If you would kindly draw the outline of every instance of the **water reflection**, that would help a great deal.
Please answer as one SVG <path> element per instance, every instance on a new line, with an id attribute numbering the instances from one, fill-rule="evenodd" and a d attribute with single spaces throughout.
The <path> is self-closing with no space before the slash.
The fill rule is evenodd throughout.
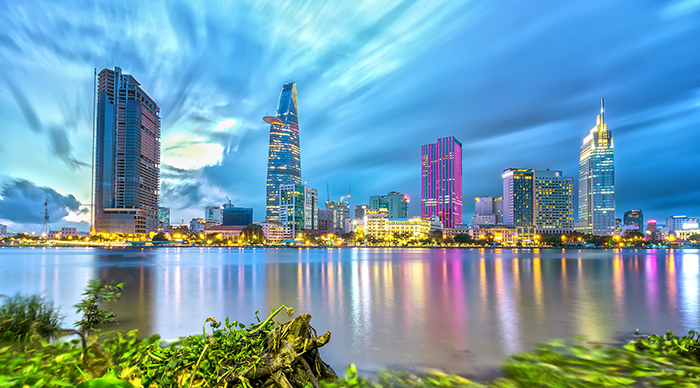
<path id="1" fill-rule="evenodd" d="M 157 332 L 168 338 L 197 333 L 208 316 L 251 322 L 255 310 L 261 310 L 261 319 L 280 304 L 294 306 L 297 312 L 309 312 L 318 331 L 332 330 L 333 338 L 323 353 L 328 362 L 340 369 L 352 361 L 367 370 L 385 366 L 425 365 L 459 373 L 474 373 L 497 364 L 506 354 L 530 348 L 535 343 L 582 334 L 597 342 L 611 342 L 636 330 L 661 333 L 669 329 L 681 333 L 700 328 L 700 259 L 697 250 L 520 250 L 380 249 L 241 249 L 237 248 L 128 250 L 64 249 L 0 249 L 0 294 L 41 293 L 57 301 L 70 324 L 77 318 L 71 306 L 78 301 L 87 281 L 95 276 L 125 283 L 122 300 L 112 305 L 123 330 L 138 328 L 144 336 Z"/>

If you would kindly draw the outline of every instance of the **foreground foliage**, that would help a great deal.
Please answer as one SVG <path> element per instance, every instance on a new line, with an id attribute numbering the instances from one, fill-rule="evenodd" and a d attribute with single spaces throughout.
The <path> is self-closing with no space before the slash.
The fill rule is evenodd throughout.
<path id="1" fill-rule="evenodd" d="M 383 372 L 376 381 L 360 378 L 354 365 L 350 366 L 342 379 L 336 379 L 333 370 L 320 359 L 317 348 L 330 340 L 330 332 L 318 337 L 309 323 L 310 316 L 305 314 L 285 324 L 275 324 L 272 318 L 282 310 L 283 305 L 264 321 L 246 325 L 235 321 L 207 319 L 202 334 L 183 338 L 177 343 L 166 345 L 156 335 L 143 339 L 138 338 L 135 330 L 124 335 L 117 333 L 102 341 L 96 336 L 88 337 L 87 352 L 83 352 L 79 339 L 51 344 L 44 342 L 31 342 L 24 345 L 0 348 L 0 387 L 44 386 L 49 387 L 172 387 L 311 388 L 482 387 L 700 387 L 700 333 L 692 331 L 687 336 L 677 336 L 670 332 L 662 336 L 641 337 L 620 348 L 589 344 L 582 341 L 572 344 L 556 341 L 540 346 L 533 352 L 516 354 L 505 362 L 502 377 L 490 382 L 474 382 L 462 377 L 435 372 L 420 375 L 399 371 Z M 210 335 L 204 330 L 208 323 L 213 328 Z"/>
<path id="2" fill-rule="evenodd" d="M 54 306 L 53 302 L 49 301 L 38 295 L 25 296 L 17 293 L 15 296 L 4 299 L 0 307 L 0 341 L 23 341 L 28 340 L 31 335 L 36 334 L 43 337 L 52 337 L 56 332 L 56 328 L 59 327 L 63 319 L 59 312 L 58 308 Z"/>
<path id="3" fill-rule="evenodd" d="M 452 387 L 598 387 L 700 387 L 700 333 L 691 330 L 688 335 L 679 337 L 668 331 L 664 336 L 654 335 L 631 341 L 621 349 L 583 343 L 568 345 L 563 341 L 556 341 L 540 346 L 533 352 L 516 354 L 504 364 L 504 376 L 489 383 L 477 383 L 461 377 L 436 372 L 420 375 L 398 371 L 383 372 L 376 381 L 360 379 L 352 364 L 342 380 L 324 382 L 325 388 L 341 388 Z"/>
<path id="4" fill-rule="evenodd" d="M 118 333 L 100 342 L 97 336 L 87 337 L 88 346 L 84 350 L 79 339 L 51 344 L 44 342 L 27 343 L 20 347 L 8 346 L 0 349 L 0 387 L 19 387 L 30 386 L 63 387 L 71 386 L 88 387 L 202 387 L 221 386 L 251 388 L 279 386 L 287 388 L 319 387 L 317 378 L 336 378 L 335 372 L 321 360 L 317 349 L 330 341 L 330 331 L 319 337 L 310 325 L 310 315 L 304 314 L 285 324 L 275 324 L 273 317 L 282 310 L 282 306 L 265 320 L 248 326 L 228 319 L 220 323 L 210 317 L 205 323 L 212 325 L 212 333 L 208 335 L 204 329 L 202 334 L 191 336 L 165 347 L 157 335 L 144 339 L 138 339 L 136 330 L 123 335 Z"/>

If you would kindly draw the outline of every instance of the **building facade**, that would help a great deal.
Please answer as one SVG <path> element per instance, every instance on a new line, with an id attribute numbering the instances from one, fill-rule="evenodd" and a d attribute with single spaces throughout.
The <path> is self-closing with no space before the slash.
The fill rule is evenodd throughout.
<path id="1" fill-rule="evenodd" d="M 253 214 L 253 208 L 238 207 L 230 205 L 232 206 L 225 206 L 222 212 L 222 218 L 221 225 L 226 226 L 246 226 L 252 224 Z M 209 221 L 213 223 L 218 223 L 215 221 Z"/>
<path id="2" fill-rule="evenodd" d="M 170 208 L 166 207 L 159 207 L 158 210 L 158 231 L 163 231 L 167 229 L 170 224 Z"/>
<path id="3" fill-rule="evenodd" d="M 573 178 L 562 176 L 562 171 L 542 170 L 535 170 L 534 175 L 534 217 L 535 233 L 540 234 L 564 234 L 573 232 L 574 228 L 574 196 Z"/>
<path id="4" fill-rule="evenodd" d="M 363 204 L 361 205 L 356 205 L 354 209 L 354 218 L 357 219 L 362 219 L 366 213 L 370 208 L 368 204 Z"/>
<path id="5" fill-rule="evenodd" d="M 144 92 L 139 83 L 131 75 L 123 74 L 121 68 L 115 66 L 115 70 L 105 69 L 99 73 L 95 135 L 94 174 L 95 187 L 94 210 L 94 232 L 101 233 L 145 234 L 157 230 L 158 225 L 160 160 L 160 109 L 154 100 Z"/>
<path id="6" fill-rule="evenodd" d="M 301 160 L 300 149 L 296 83 L 292 82 L 283 85 L 278 104 L 276 116 L 265 116 L 264 121 L 270 125 L 270 132 L 266 192 L 266 222 L 279 222 L 279 187 L 284 184 L 301 184 Z"/>
<path id="7" fill-rule="evenodd" d="M 0 237 L 5 237 L 7 234 L 7 226 L 2 224 L 0 224 Z"/>
<path id="8" fill-rule="evenodd" d="M 290 229 L 284 225 L 278 222 L 263 222 L 258 224 L 262 226 L 263 233 L 267 242 L 269 243 L 276 244 L 280 243 L 282 241 L 292 238 L 292 234 Z"/>
<path id="9" fill-rule="evenodd" d="M 635 229 L 641 233 L 643 233 L 644 226 L 643 212 L 638 209 L 636 210 L 630 210 L 625 212 L 623 218 L 623 229 L 627 230 L 631 230 Z"/>
<path id="10" fill-rule="evenodd" d="M 575 227 L 576 231 L 597 235 L 612 235 L 615 230 L 615 194 L 614 145 L 611 131 L 607 130 L 607 125 L 604 121 L 604 108 L 603 99 L 601 99 L 601 110 L 597 118 L 596 125 L 584 139 L 580 151 L 579 174 L 579 188 L 578 221 Z"/>
<path id="11" fill-rule="evenodd" d="M 280 186 L 280 192 L 279 196 L 280 200 L 279 206 L 280 210 L 280 223 L 289 228 L 294 239 L 307 231 L 315 233 L 319 228 L 318 190 L 304 185 L 294 184 L 286 184 Z"/>
<path id="12" fill-rule="evenodd" d="M 496 210 L 495 203 L 493 197 L 476 197 L 475 200 L 475 215 L 472 220 L 472 224 L 475 226 L 484 225 L 495 225 L 497 221 Z"/>
<path id="13" fill-rule="evenodd" d="M 422 145 L 421 150 L 422 157 L 421 166 L 421 218 L 426 220 L 436 214 L 446 227 L 451 228 L 462 224 L 462 144 L 454 137 L 439 138 L 437 143 Z"/>
<path id="14" fill-rule="evenodd" d="M 346 219 L 349 219 L 350 211 L 350 204 L 344 201 L 326 201 L 326 208 L 332 210 L 332 225 L 333 233 L 338 234 L 345 233 L 345 229 Z"/>
<path id="15" fill-rule="evenodd" d="M 223 220 L 222 217 L 222 206 L 206 206 L 205 209 L 204 219 L 208 221 L 212 221 L 217 222 L 221 224 Z"/>
<path id="16" fill-rule="evenodd" d="M 386 213 L 371 213 L 364 216 L 363 221 L 363 233 L 365 237 L 371 237 L 381 239 L 385 239 L 389 237 L 393 237 L 394 233 L 406 234 L 417 238 L 421 238 L 427 236 L 431 229 L 431 224 L 429 220 L 424 220 L 418 217 L 410 219 L 390 219 Z"/>
<path id="17" fill-rule="evenodd" d="M 528 169 L 509 168 L 504 170 L 502 175 L 503 181 L 503 225 L 518 227 L 534 227 L 534 170 Z"/>
<path id="18" fill-rule="evenodd" d="M 689 219 L 686 215 L 674 215 L 666 219 L 666 224 L 669 234 L 679 230 L 683 229 L 684 224 L 687 224 Z"/>
<path id="19" fill-rule="evenodd" d="M 369 209 L 374 210 L 386 209 L 388 214 L 389 218 L 408 218 L 409 197 L 408 196 L 395 191 L 391 191 L 386 195 L 376 195 L 370 197 L 370 202 Z"/>

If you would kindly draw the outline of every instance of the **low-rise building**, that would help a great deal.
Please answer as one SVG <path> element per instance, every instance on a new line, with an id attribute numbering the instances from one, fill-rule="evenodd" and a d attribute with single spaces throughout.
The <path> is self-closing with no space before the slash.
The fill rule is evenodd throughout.
<path id="1" fill-rule="evenodd" d="M 283 224 L 278 222 L 263 222 L 258 224 L 262 226 L 264 235 L 268 243 L 277 244 L 284 240 L 290 239 L 292 235 L 291 229 Z"/>
<path id="2" fill-rule="evenodd" d="M 408 219 L 392 219 L 387 217 L 386 213 L 376 213 L 372 214 L 366 214 L 363 221 L 364 227 L 363 233 L 366 237 L 385 238 L 396 233 L 409 233 L 418 238 L 427 236 L 431 229 L 431 222 L 428 220 L 423 220 L 419 217 Z"/>
<path id="3" fill-rule="evenodd" d="M 237 225 L 214 225 L 207 228 L 202 232 L 207 235 L 214 234 L 223 239 L 232 239 L 237 240 L 241 234 L 245 226 Z"/>

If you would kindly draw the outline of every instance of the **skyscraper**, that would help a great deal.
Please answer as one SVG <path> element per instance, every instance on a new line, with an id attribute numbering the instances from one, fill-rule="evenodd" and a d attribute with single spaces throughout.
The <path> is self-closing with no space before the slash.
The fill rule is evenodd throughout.
<path id="1" fill-rule="evenodd" d="M 426 220 L 436 214 L 446 228 L 453 228 L 462 224 L 462 144 L 453 136 L 438 139 L 437 143 L 422 145 L 422 161 L 421 218 Z"/>
<path id="2" fill-rule="evenodd" d="M 604 100 L 601 98 L 601 110 L 597 118 L 596 125 L 584 139 L 580 151 L 579 176 L 579 188 L 578 221 L 575 226 L 576 231 L 598 235 L 610 235 L 615 233 L 615 193 L 614 170 L 614 148 L 612 135 L 604 121 Z"/>
<path id="3" fill-rule="evenodd" d="M 160 125 L 159 108 L 153 99 L 141 89 L 140 85 L 131 75 L 123 74 L 121 68 L 115 66 L 114 70 L 104 69 L 99 74 L 95 136 L 94 174 L 95 184 L 94 213 L 94 232 L 102 233 L 144 234 L 158 229 L 160 143 Z"/>
<path id="4" fill-rule="evenodd" d="M 300 234 L 306 231 L 315 231 L 319 229 L 318 222 L 318 216 L 319 212 L 318 205 L 318 190 L 304 185 L 294 184 L 285 184 L 280 186 L 280 222 L 291 230 L 293 238 L 298 238 Z"/>
<path id="5" fill-rule="evenodd" d="M 276 116 L 264 116 L 264 121 L 270 125 L 270 134 L 266 192 L 266 222 L 279 222 L 279 189 L 281 184 L 301 184 L 301 171 L 297 99 L 296 83 L 292 82 L 284 84 L 280 96 Z"/>
<path id="6" fill-rule="evenodd" d="M 624 213 L 623 220 L 623 225 L 628 227 L 627 230 L 635 229 L 641 233 L 643 233 L 644 229 L 643 212 L 639 209 L 635 210 L 630 210 Z"/>
<path id="7" fill-rule="evenodd" d="M 534 227 L 534 171 L 531 169 L 519 169 L 511 167 L 503 171 L 503 224 L 518 227 Z"/>
<path id="8" fill-rule="evenodd" d="M 574 206 L 573 201 L 574 197 L 573 182 L 573 178 L 569 177 L 564 177 L 561 171 L 543 170 L 535 170 L 534 175 L 535 180 L 534 193 L 534 224 L 536 228 L 536 233 L 551 234 L 565 234 L 573 231 L 574 217 Z"/>
<path id="9" fill-rule="evenodd" d="M 395 191 L 391 191 L 387 195 L 379 196 L 381 195 L 370 196 L 370 202 L 369 209 L 374 210 L 386 209 L 389 218 L 391 219 L 408 218 L 408 206 L 409 200 L 408 196 Z"/>

